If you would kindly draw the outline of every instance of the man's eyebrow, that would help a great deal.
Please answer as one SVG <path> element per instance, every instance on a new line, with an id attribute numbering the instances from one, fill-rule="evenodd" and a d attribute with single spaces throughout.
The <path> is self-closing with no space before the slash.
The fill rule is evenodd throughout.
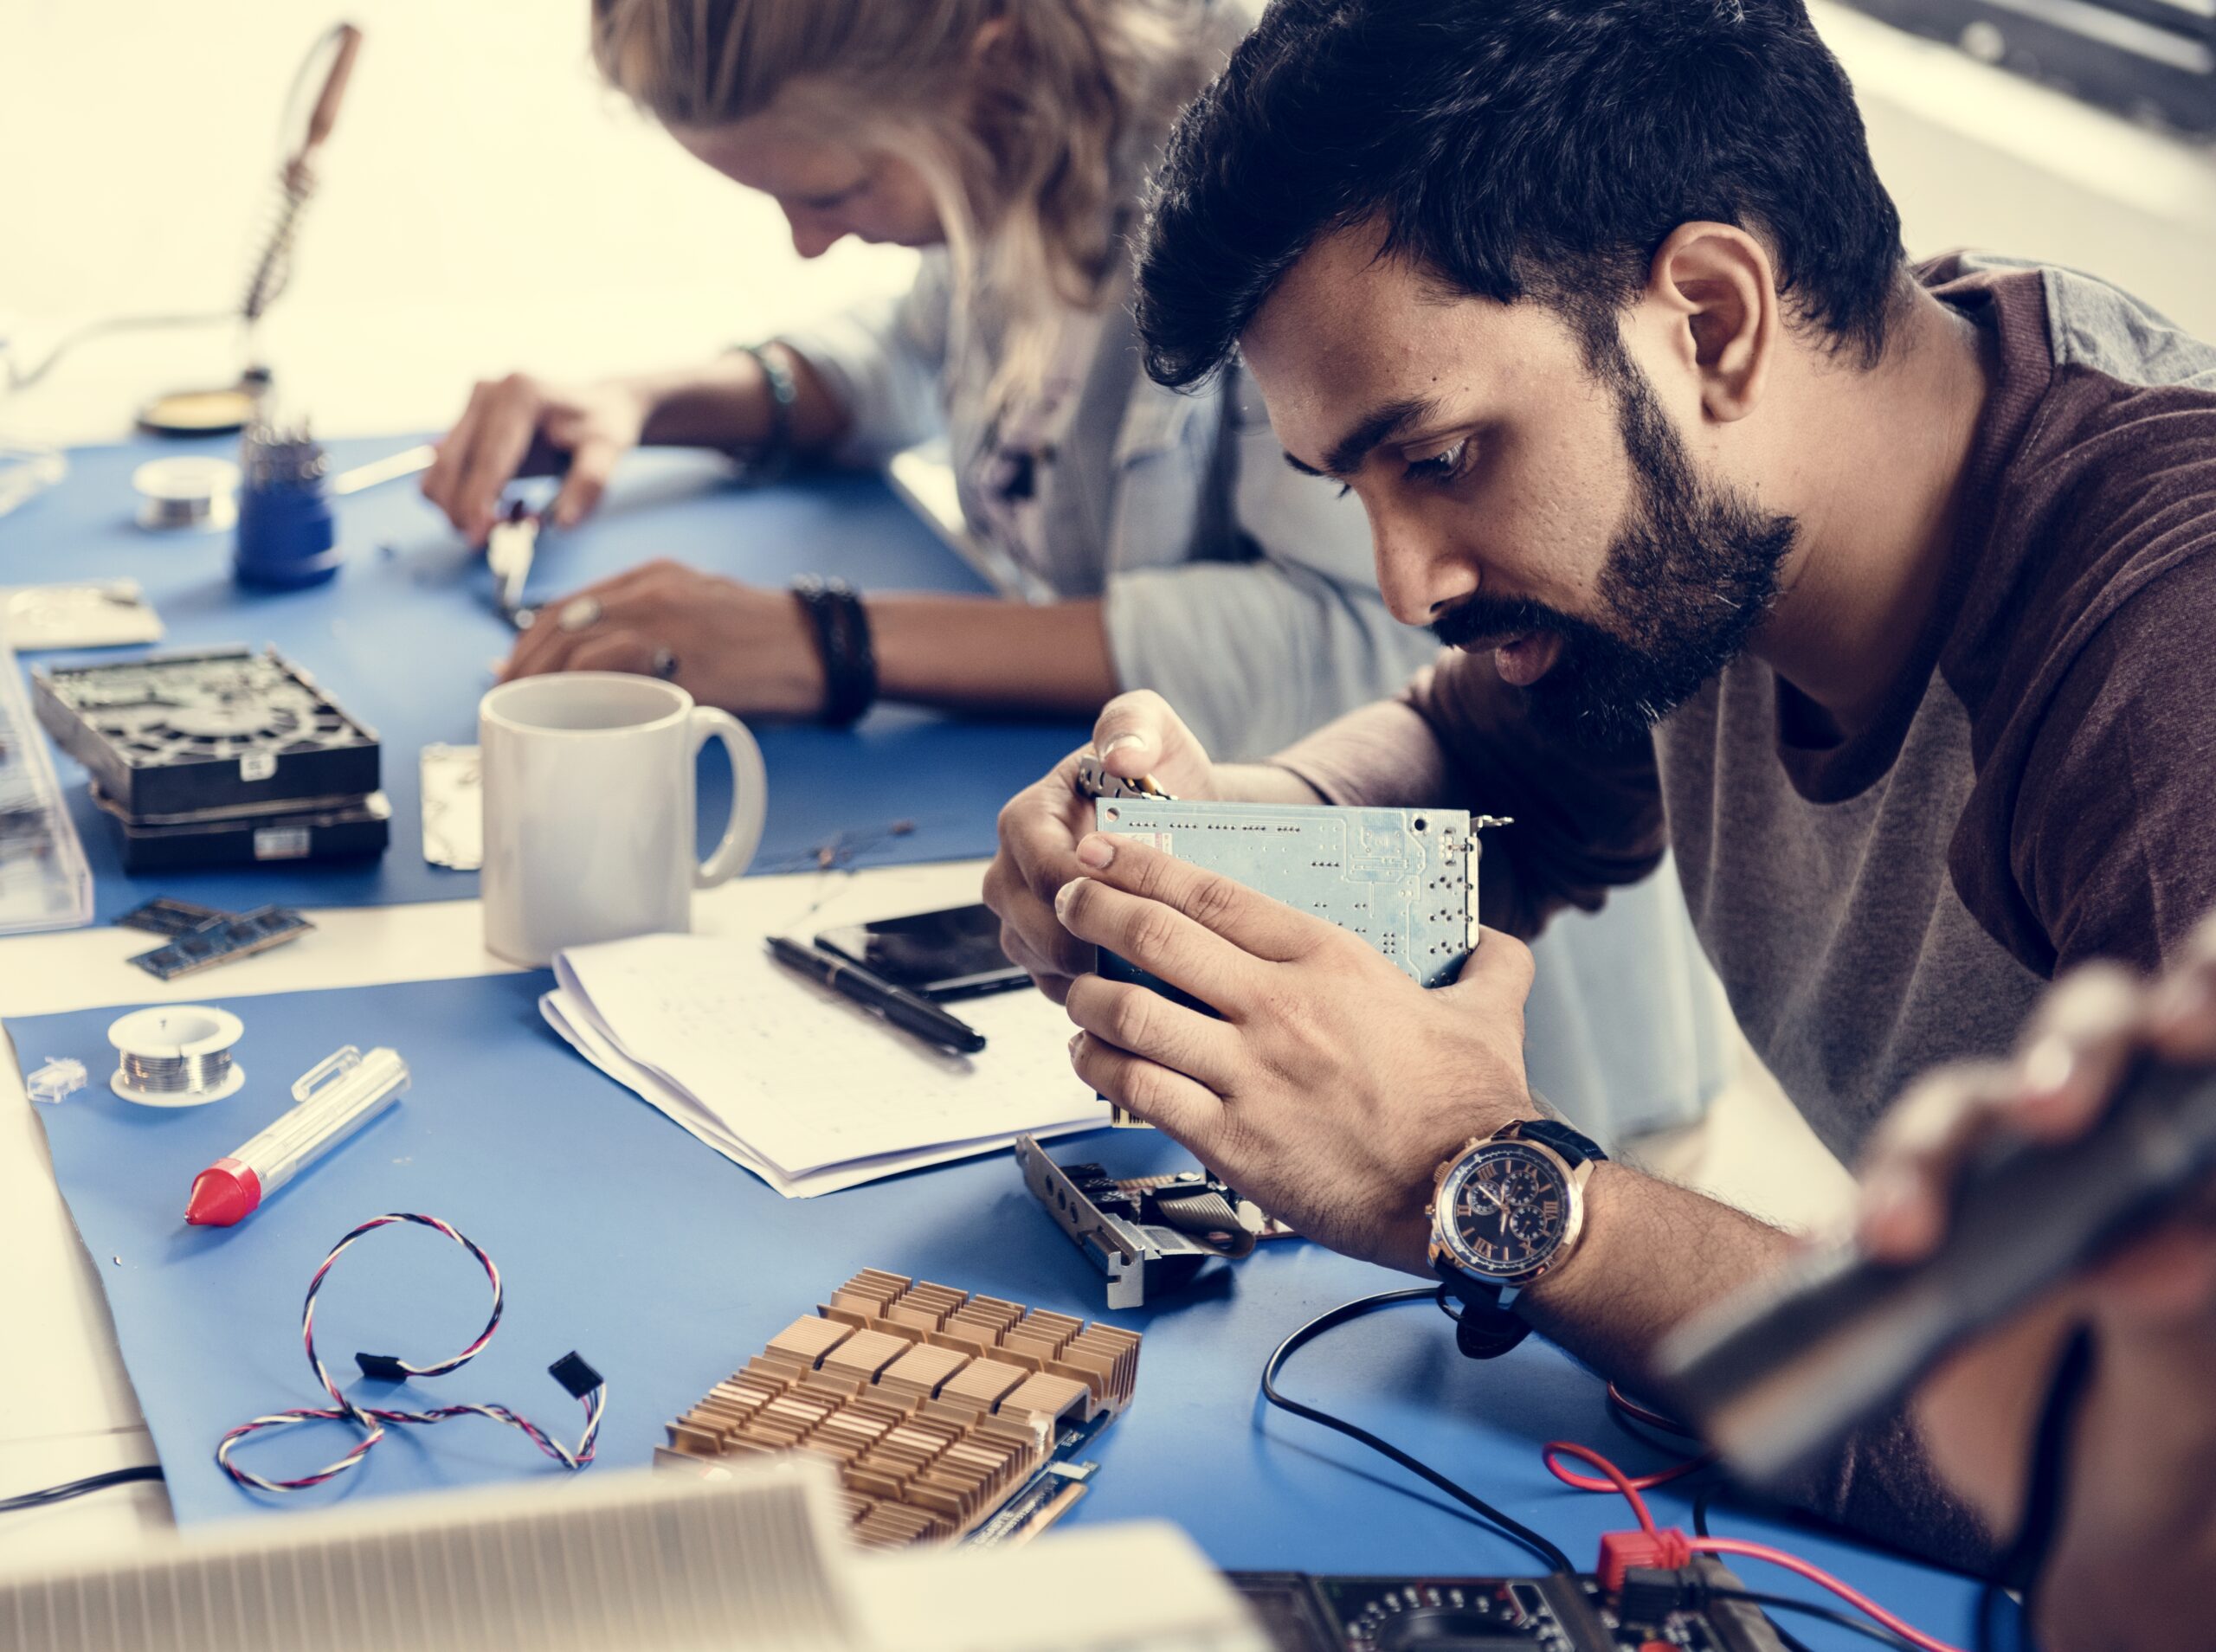
<path id="1" fill-rule="evenodd" d="M 1372 450 L 1410 426 L 1429 419 L 1437 412 L 1437 403 L 1429 398 L 1413 398 L 1380 407 L 1365 415 L 1329 452 L 1321 470 L 1287 452 L 1285 460 L 1296 471 L 1313 476 L 1345 477 L 1357 472 Z"/>

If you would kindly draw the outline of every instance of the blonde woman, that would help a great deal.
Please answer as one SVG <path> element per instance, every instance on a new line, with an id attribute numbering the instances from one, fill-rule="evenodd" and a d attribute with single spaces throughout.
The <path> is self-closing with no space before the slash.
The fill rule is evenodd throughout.
<path id="1" fill-rule="evenodd" d="M 503 487 L 520 469 L 568 466 L 553 517 L 563 527 L 590 511 L 622 453 L 641 442 L 721 448 L 772 474 L 797 461 L 869 466 L 931 437 L 946 439 L 970 533 L 1043 600 L 759 588 L 669 562 L 637 569 L 554 604 L 515 647 L 509 676 L 581 668 L 658 672 L 738 713 L 854 721 L 876 699 L 1089 717 L 1121 690 L 1157 690 L 1214 754 L 1259 757 L 1343 711 L 1394 691 L 1437 651 L 1430 633 L 1394 620 L 1378 591 L 1362 510 L 1287 465 L 1246 380 L 1236 370 L 1196 395 L 1163 391 L 1141 372 L 1129 304 L 1127 242 L 1143 183 L 1176 112 L 1222 65 L 1253 14 L 1227 0 L 592 0 L 593 54 L 602 74 L 706 165 L 778 201 L 801 257 L 817 257 L 846 235 L 924 249 L 912 292 L 682 370 L 566 388 L 520 375 L 477 387 L 423 487 L 473 542 L 489 534 Z M 1715 1086 L 1723 1054 L 1673 879 L 1619 897 L 1601 923 L 1574 916 L 1541 951 L 1534 1078 L 1604 1132 L 1591 1109 L 1615 1094 L 1640 1122 L 1687 1117 Z M 1611 1004 L 1609 1040 L 1585 1038 L 1581 1000 Z M 1548 955 L 1561 1003 L 1549 1017 Z"/>
<path id="2" fill-rule="evenodd" d="M 622 453 L 641 441 L 720 447 L 771 471 L 798 460 L 870 466 L 929 437 L 947 439 L 970 534 L 1048 601 L 767 590 L 669 563 L 637 569 L 592 589 L 593 624 L 538 627 L 518 645 L 509 672 L 662 668 L 702 700 L 747 714 L 852 719 L 873 698 L 1087 717 L 1123 687 L 1158 688 L 1227 751 L 1259 753 L 1398 685 L 1435 651 L 1428 634 L 1394 621 L 1375 589 L 1362 512 L 1285 466 L 1258 406 L 1236 377 L 1195 398 L 1161 391 L 1137 369 L 1124 241 L 1146 171 L 1176 112 L 1220 67 L 1249 18 L 1234 5 L 1176 0 L 595 0 L 593 49 L 601 71 L 705 164 L 781 204 L 800 255 L 814 258 L 846 235 L 926 249 L 912 292 L 686 370 L 570 389 L 520 376 L 478 386 L 423 489 L 474 542 L 488 534 L 502 488 L 519 468 L 568 464 L 556 525 L 589 511 Z"/>

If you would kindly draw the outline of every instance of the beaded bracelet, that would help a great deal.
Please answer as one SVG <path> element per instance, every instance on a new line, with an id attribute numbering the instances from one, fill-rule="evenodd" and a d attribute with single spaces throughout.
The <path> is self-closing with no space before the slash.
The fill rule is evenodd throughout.
<path id="1" fill-rule="evenodd" d="M 768 482 L 782 478 L 791 467 L 794 455 L 794 421 L 799 389 L 794 373 L 770 344 L 753 344 L 738 347 L 753 359 L 763 374 L 770 396 L 770 427 L 763 440 L 746 458 L 747 474 L 751 480 Z"/>
<path id="2" fill-rule="evenodd" d="M 878 677 L 868 616 L 860 596 L 845 581 L 804 574 L 794 581 L 792 590 L 811 622 L 826 675 L 826 693 L 819 720 L 830 727 L 851 728 L 871 708 L 878 695 Z"/>

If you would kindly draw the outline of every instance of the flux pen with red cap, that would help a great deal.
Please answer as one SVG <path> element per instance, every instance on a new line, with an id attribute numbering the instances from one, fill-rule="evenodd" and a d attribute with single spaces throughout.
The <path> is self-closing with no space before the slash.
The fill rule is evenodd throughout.
<path id="1" fill-rule="evenodd" d="M 393 1049 L 377 1046 L 365 1054 L 348 1045 L 303 1075 L 291 1088 L 298 1104 L 236 1151 L 201 1172 L 192 1186 L 185 1214 L 187 1224 L 229 1226 L 244 1218 L 300 1170 L 377 1115 L 409 1087 L 409 1069 Z"/>

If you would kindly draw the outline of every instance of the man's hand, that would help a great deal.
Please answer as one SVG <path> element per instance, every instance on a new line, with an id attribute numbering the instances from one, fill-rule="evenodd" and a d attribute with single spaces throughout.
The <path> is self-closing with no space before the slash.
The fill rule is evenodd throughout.
<path id="1" fill-rule="evenodd" d="M 1074 846 L 1080 876 L 1063 887 L 1056 908 L 1071 936 L 1103 947 L 1214 1008 L 1221 1019 L 1184 1006 L 1150 988 L 1084 974 L 1069 984 L 1066 1006 L 1081 1031 L 1071 1045 L 1076 1071 L 1101 1093 L 1170 1135 L 1246 1196 L 1308 1237 L 1348 1254 L 1424 1274 L 1427 1225 L 1422 1215 L 1438 1163 L 1465 1141 L 1532 1112 L 1523 1068 L 1524 1006 L 1533 973 L 1529 951 L 1511 937 L 1488 931 L 1455 986 L 1427 991 L 1362 940 L 1342 929 L 1134 841 L 1092 834 Z"/>
<path id="2" fill-rule="evenodd" d="M 639 443 L 649 409 L 643 394 L 617 382 L 577 388 L 557 387 L 519 373 L 476 384 L 461 420 L 438 443 L 438 457 L 420 484 L 423 496 L 441 510 L 473 547 L 483 547 L 499 516 L 500 495 L 514 477 L 567 470 L 564 482 L 549 513 L 553 526 L 570 527 L 596 506 L 620 457 Z"/>
<path id="3" fill-rule="evenodd" d="M 650 562 L 539 607 L 535 625 L 521 634 L 501 679 L 564 671 L 615 671 L 667 675 L 699 701 L 741 715 L 808 716 L 820 710 L 825 691 L 821 659 L 807 616 L 792 594 L 752 588 L 665 560 Z M 570 604 L 586 596 L 598 605 L 597 616 L 573 628 L 564 622 Z"/>
<path id="4" fill-rule="evenodd" d="M 2079 1325 L 2095 1333 L 2096 1366 L 2073 1443 L 2065 1515 L 2035 1597 L 2043 1642 L 2055 1652 L 2170 1648 L 2198 1643 L 2206 1634 L 2205 1580 L 2216 1571 L 2216 1411 L 2208 1379 L 2216 1360 L 2216 1205 L 2174 1221 L 1949 1361 L 1924 1385 L 1916 1400 L 1935 1461 L 2004 1533 L 2020 1525 L 2032 1431 L 2058 1346 Z M 1880 1258 L 1907 1262 L 1929 1252 L 1944 1232 L 1947 1186 L 1970 1148 L 1999 1127 L 2046 1140 L 2069 1140 L 2094 1128 L 2134 1058 L 2147 1051 L 2181 1063 L 2216 1064 L 2216 922 L 2205 922 L 2174 967 L 2152 985 L 2107 967 L 2080 970 L 2050 993 L 2013 1062 L 1947 1070 L 1906 1096 L 1877 1136 L 1858 1227 L 1864 1247 Z"/>
<path id="5" fill-rule="evenodd" d="M 1214 768 L 1196 738 L 1161 697 L 1149 691 L 1122 694 L 1106 705 L 1095 723 L 1093 744 L 1073 752 L 1044 777 L 1005 805 L 998 819 L 999 848 L 983 882 L 983 898 L 1002 921 L 1002 945 L 1009 960 L 1027 971 L 1041 990 L 1058 1003 L 1065 1000 L 1071 980 L 1092 969 L 1092 948 L 1067 934 L 1053 909 L 1056 897 L 1066 884 L 1088 871 L 1075 858 L 1077 841 L 1094 826 L 1094 801 L 1079 793 L 1075 782 L 1079 760 L 1098 754 L 1108 772 L 1127 781 L 1150 775 L 1174 797 L 1196 800 L 1214 797 Z"/>

